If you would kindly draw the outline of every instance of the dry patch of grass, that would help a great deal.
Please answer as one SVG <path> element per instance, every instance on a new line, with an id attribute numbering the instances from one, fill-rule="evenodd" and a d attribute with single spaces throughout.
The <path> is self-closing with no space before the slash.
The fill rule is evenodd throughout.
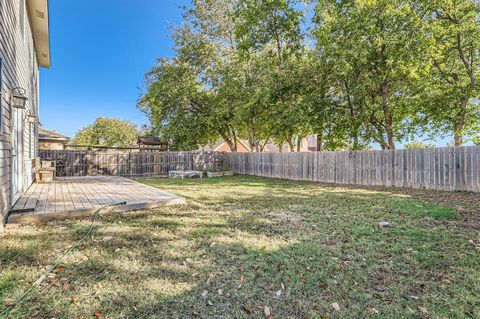
<path id="1" fill-rule="evenodd" d="M 265 318 L 266 305 L 273 318 L 480 318 L 480 236 L 475 227 L 462 227 L 454 222 L 464 221 L 465 216 L 453 200 L 438 205 L 421 193 L 405 193 L 390 190 L 337 187 L 318 184 L 239 176 L 228 178 L 193 180 L 144 179 L 147 184 L 187 197 L 188 205 L 143 211 L 101 215 L 91 239 L 67 259 L 63 269 L 47 279 L 43 285 L 12 313 L 11 318 L 86 318 L 98 316 L 107 318 Z M 7 304 L 40 275 L 63 251 L 77 240 L 89 225 L 87 221 L 76 220 L 37 225 L 30 225 L 8 230 L 0 239 L 0 305 Z M 388 221 L 392 227 L 379 228 L 379 221 Z M 462 208 L 470 203 L 462 194 Z"/>

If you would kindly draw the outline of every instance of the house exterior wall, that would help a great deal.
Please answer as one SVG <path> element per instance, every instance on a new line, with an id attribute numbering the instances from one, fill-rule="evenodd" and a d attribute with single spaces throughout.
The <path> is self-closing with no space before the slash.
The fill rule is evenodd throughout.
<path id="1" fill-rule="evenodd" d="M 19 193 L 23 193 L 31 184 L 33 180 L 32 161 L 36 155 L 38 123 L 29 123 L 26 119 L 27 110 L 33 113 L 38 115 L 38 81 L 39 75 L 38 66 L 30 24 L 27 12 L 27 5 L 24 0 L 0 0 L 0 54 L 1 66 L 0 81 L 1 85 L 0 108 L 0 219 L 0 228 L 3 227 L 7 214 L 16 199 L 12 193 L 12 158 L 13 138 L 12 131 L 15 114 L 20 120 L 21 124 L 19 128 L 20 146 L 17 152 L 21 159 L 19 168 L 21 176 L 18 182 Z M 13 109 L 10 104 L 11 90 L 17 86 L 25 89 L 28 100 L 26 110 Z"/>

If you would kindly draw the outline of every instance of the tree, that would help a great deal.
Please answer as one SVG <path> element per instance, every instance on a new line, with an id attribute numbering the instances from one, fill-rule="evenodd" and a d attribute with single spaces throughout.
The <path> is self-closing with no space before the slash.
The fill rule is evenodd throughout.
<path id="1" fill-rule="evenodd" d="M 421 56 L 424 49 L 428 44 L 424 37 L 422 26 L 423 17 L 415 7 L 416 2 L 387 0 L 369 1 L 347 1 L 323 0 L 318 2 L 316 9 L 316 25 L 314 33 L 317 45 L 316 49 L 320 55 L 328 55 L 325 59 L 332 64 L 333 80 L 332 86 L 335 92 L 333 103 L 345 111 L 335 112 L 344 115 L 345 122 L 352 129 L 349 134 L 358 148 L 360 134 L 365 142 L 372 140 L 380 144 L 383 149 L 394 149 L 396 140 L 402 140 L 413 127 L 409 125 L 409 119 L 414 110 L 414 104 L 409 102 L 411 93 L 424 67 Z"/>
<path id="2" fill-rule="evenodd" d="M 172 60 L 161 59 L 147 75 L 147 91 L 139 100 L 138 105 L 149 117 L 153 127 L 171 141 L 173 149 L 188 150 L 212 142 L 221 136 L 234 152 L 237 148 L 238 132 L 234 124 L 235 110 L 230 102 L 239 94 L 232 89 L 236 82 L 237 67 L 232 67 L 235 63 L 235 43 L 233 20 L 234 1 L 210 0 L 197 0 L 191 8 L 185 8 L 184 23 L 176 29 L 172 37 L 175 42 L 176 56 Z"/>
<path id="3" fill-rule="evenodd" d="M 288 144 L 291 151 L 298 149 L 301 139 L 307 135 L 309 130 L 306 114 L 302 76 L 306 63 L 306 52 L 303 42 L 302 23 L 305 19 L 305 13 L 298 8 L 303 1 L 289 0 L 246 0 L 240 1 L 236 13 L 239 18 L 236 31 L 240 50 L 240 56 L 250 67 L 247 76 L 249 83 L 254 83 L 255 89 L 251 90 L 250 98 L 248 104 L 250 109 L 245 109 L 245 115 L 248 120 L 245 126 L 251 149 L 260 150 L 270 139 L 279 145 Z M 250 116 L 254 113 L 259 115 L 256 119 Z"/>
<path id="4" fill-rule="evenodd" d="M 100 118 L 102 117 L 96 119 L 94 123 L 78 131 L 72 141 L 72 144 L 79 145 L 99 146 L 120 147 L 124 147 L 132 145 L 135 141 L 137 137 L 137 130 L 136 125 L 128 121 L 118 119 L 106 118 Z"/>
<path id="5" fill-rule="evenodd" d="M 464 141 L 463 137 L 473 128 L 478 130 L 480 119 L 478 100 L 480 96 L 478 81 L 480 74 L 479 60 L 480 56 L 480 3 L 476 0 L 429 0 L 428 5 L 428 32 L 433 38 L 434 42 L 431 48 L 429 57 L 432 65 L 431 71 L 425 79 L 424 96 L 426 107 L 424 112 L 426 115 L 425 122 L 443 132 L 451 132 L 454 137 L 454 146 L 461 146 Z"/>

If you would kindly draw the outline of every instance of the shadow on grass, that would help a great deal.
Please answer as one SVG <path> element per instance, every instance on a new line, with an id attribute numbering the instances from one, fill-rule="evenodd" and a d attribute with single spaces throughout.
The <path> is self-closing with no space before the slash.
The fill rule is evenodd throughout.
<path id="1" fill-rule="evenodd" d="M 368 192 L 318 188 L 302 183 L 252 179 L 243 177 L 232 180 L 169 180 L 156 185 L 161 188 L 168 184 L 173 190 L 190 194 L 193 202 L 184 206 L 137 212 L 108 214 L 101 217 L 94 233 L 95 242 L 90 241 L 68 261 L 64 271 L 58 273 L 57 278 L 69 280 L 69 288 L 58 287 L 49 279 L 44 287 L 15 312 L 14 317 L 21 318 L 28 317 L 87 318 L 97 311 L 110 318 L 261 318 L 266 304 L 275 318 L 320 318 L 327 316 L 334 318 L 372 317 L 372 307 L 379 311 L 379 318 L 420 317 L 417 306 L 427 307 L 431 316 L 465 318 L 479 316 L 480 303 L 476 297 L 480 292 L 475 280 L 479 274 L 477 266 L 478 254 L 464 246 L 468 239 L 475 234 L 442 227 L 432 228 L 418 222 L 435 218 L 436 207 L 379 192 Z M 76 236 L 86 225 L 80 224 L 62 234 L 45 225 L 45 234 L 38 235 L 37 242 L 48 241 L 59 251 L 65 246 L 64 239 Z M 40 260 L 26 260 L 24 252 L 9 256 L 10 271 L 17 262 L 35 269 Z M 382 220 L 390 221 L 393 227 L 381 230 L 377 223 Z M 334 302 L 340 303 L 340 312 L 333 312 L 330 305 Z M 31 235 L 23 237 L 19 235 L 16 241 L 31 240 Z M 19 281 L 19 273 L 11 277 L 13 281 Z"/>

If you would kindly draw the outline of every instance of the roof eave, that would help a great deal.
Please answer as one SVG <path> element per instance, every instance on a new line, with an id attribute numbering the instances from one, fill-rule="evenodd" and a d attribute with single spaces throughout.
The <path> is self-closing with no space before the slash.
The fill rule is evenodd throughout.
<path id="1" fill-rule="evenodd" d="M 49 26 L 49 10 L 48 0 L 27 0 L 28 10 L 28 14 L 32 32 L 38 64 L 40 67 L 51 68 L 50 49 Z"/>

